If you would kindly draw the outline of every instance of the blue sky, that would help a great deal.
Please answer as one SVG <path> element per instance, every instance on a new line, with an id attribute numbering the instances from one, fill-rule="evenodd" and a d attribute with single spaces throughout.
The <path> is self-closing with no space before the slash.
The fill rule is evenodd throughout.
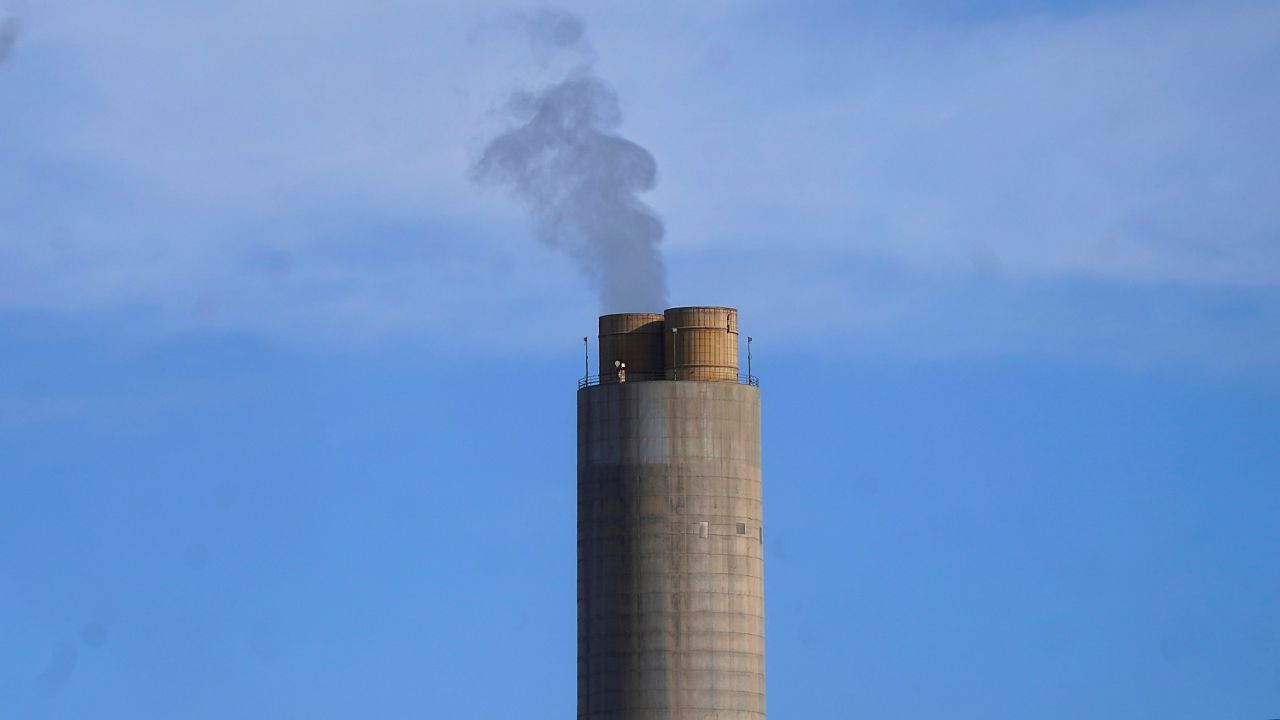
<path id="1" fill-rule="evenodd" d="M 917 2 L 902 3 L 565 3 L 585 21 L 598 72 L 621 96 L 624 134 L 654 153 L 660 178 L 646 199 L 664 219 L 672 304 L 736 304 L 754 344 L 764 401 L 769 712 L 775 717 L 1280 718 L 1280 159 L 1280 9 L 1274 2 Z M 566 718 L 574 706 L 574 384 L 598 305 L 573 263 L 535 240 L 518 205 L 468 179 L 478 152 L 502 124 L 505 97 L 557 79 L 519 33 L 522 4 L 332 0 L 322 3 L 53 0 L 0 4 L 17 40 L 0 63 L 0 639 L 0 718 L 425 717 Z"/>

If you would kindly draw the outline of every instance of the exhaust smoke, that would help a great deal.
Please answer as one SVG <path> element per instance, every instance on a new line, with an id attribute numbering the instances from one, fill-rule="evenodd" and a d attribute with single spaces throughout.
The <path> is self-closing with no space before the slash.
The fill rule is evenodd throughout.
<path id="1" fill-rule="evenodd" d="M 7 11 L 0 9 L 0 65 L 8 60 L 12 53 L 17 42 L 21 25 L 17 17 Z"/>
<path id="2" fill-rule="evenodd" d="M 526 30 L 536 53 L 576 52 L 587 58 L 572 67 L 561 80 L 539 90 L 514 93 L 505 107 L 516 124 L 490 140 L 472 170 L 475 181 L 504 188 L 525 206 L 536 235 L 548 245 L 571 255 L 598 295 L 604 313 L 666 306 L 667 287 L 665 267 L 659 248 L 665 229 L 658 215 L 637 196 L 655 186 L 657 170 L 653 156 L 641 146 L 615 133 L 622 120 L 617 94 L 597 76 L 581 21 L 573 15 L 547 11 L 526 19 Z"/>

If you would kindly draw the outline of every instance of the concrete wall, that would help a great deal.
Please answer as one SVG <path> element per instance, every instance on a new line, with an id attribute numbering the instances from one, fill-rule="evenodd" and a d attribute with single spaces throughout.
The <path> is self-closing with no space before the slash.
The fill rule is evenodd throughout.
<path id="1" fill-rule="evenodd" d="M 758 720 L 765 717 L 762 510 L 758 387 L 723 382 L 657 381 L 592 386 L 578 391 L 578 719 L 583 720 Z"/>

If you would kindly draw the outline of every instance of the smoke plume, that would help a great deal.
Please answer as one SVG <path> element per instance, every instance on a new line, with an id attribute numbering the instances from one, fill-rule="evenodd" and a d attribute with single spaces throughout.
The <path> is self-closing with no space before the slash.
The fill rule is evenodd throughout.
<path id="1" fill-rule="evenodd" d="M 572 67 L 560 81 L 535 92 L 517 92 L 506 105 L 516 125 L 493 137 L 472 170 L 477 181 L 503 187 L 525 205 L 538 238 L 571 256 L 594 287 L 606 312 L 651 310 L 666 307 L 666 273 L 659 246 L 665 232 L 661 219 L 637 195 L 655 187 L 656 163 L 649 151 L 615 133 L 622 119 L 617 95 L 596 75 L 581 21 L 571 15 L 547 12 L 528 19 L 527 28 L 535 52 L 575 52 L 587 58 Z"/>
<path id="2" fill-rule="evenodd" d="M 5 62 L 10 57 L 17 42 L 20 26 L 19 19 L 0 8 L 0 63 Z"/>

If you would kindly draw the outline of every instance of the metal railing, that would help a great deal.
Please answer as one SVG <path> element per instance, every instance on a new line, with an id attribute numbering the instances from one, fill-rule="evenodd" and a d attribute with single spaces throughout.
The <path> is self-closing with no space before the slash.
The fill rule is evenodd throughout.
<path id="1" fill-rule="evenodd" d="M 671 370 L 656 372 L 638 372 L 626 371 L 625 380 L 620 379 L 616 374 L 601 375 L 589 375 L 578 379 L 578 389 L 604 384 L 618 384 L 624 382 L 667 381 L 689 381 L 692 370 L 687 368 L 681 371 Z M 734 382 L 759 388 L 759 377 L 751 375 L 734 375 L 721 378 L 708 378 L 704 381 L 717 382 Z"/>

